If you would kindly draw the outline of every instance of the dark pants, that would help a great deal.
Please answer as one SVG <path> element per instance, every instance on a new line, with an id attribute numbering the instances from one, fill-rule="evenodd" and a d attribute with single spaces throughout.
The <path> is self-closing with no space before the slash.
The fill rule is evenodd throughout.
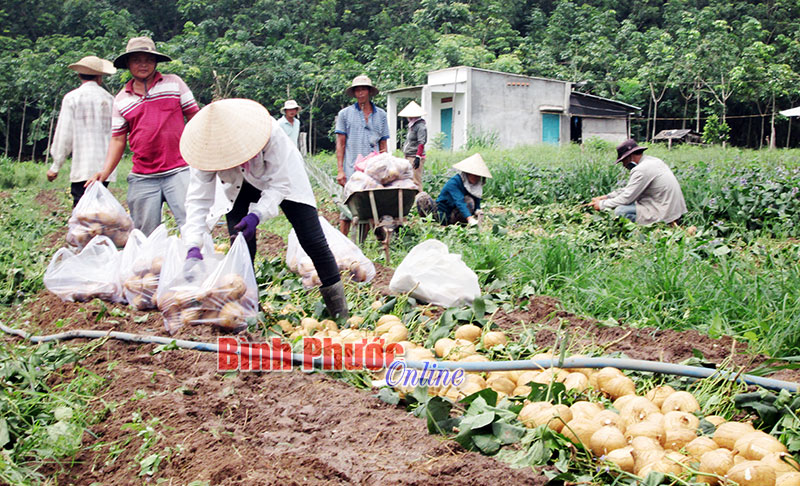
<path id="1" fill-rule="evenodd" d="M 281 209 L 296 232 L 300 245 L 311 259 L 323 286 L 333 285 L 341 279 L 338 267 L 335 258 L 328 245 L 318 218 L 317 208 L 304 204 L 285 200 L 280 205 Z M 259 201 L 262 192 L 244 180 L 243 185 L 231 210 L 226 217 L 229 235 L 232 243 L 235 237 L 233 228 L 248 214 L 250 204 Z M 256 253 L 256 237 L 246 240 L 252 261 Z"/>
<path id="2" fill-rule="evenodd" d="M 467 220 L 456 206 L 448 214 L 440 208 L 434 199 L 428 194 L 424 192 L 420 192 L 416 198 L 417 210 L 421 217 L 425 217 L 429 214 L 434 214 L 442 225 L 463 224 L 467 224 Z M 475 210 L 476 202 L 474 198 L 468 194 L 464 196 L 464 201 L 470 214 L 474 214 Z"/>
<path id="3" fill-rule="evenodd" d="M 71 188 L 70 192 L 72 196 L 73 200 L 73 209 L 76 205 L 85 192 L 85 186 L 84 188 L 85 181 L 80 182 L 75 182 L 71 183 Z M 106 181 L 102 183 L 107 188 L 110 182 Z"/>

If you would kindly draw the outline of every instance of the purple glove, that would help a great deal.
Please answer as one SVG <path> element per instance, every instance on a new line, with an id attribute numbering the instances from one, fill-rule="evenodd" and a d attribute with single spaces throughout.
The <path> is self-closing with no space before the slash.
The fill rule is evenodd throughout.
<path id="1" fill-rule="evenodd" d="M 196 247 L 193 247 L 188 250 L 186 259 L 188 260 L 190 259 L 203 260 L 203 257 L 200 248 Z"/>
<path id="2" fill-rule="evenodd" d="M 254 213 L 249 213 L 233 228 L 235 232 L 233 236 L 241 231 L 246 240 L 250 240 L 254 238 L 257 226 L 260 221 L 259 217 Z"/>

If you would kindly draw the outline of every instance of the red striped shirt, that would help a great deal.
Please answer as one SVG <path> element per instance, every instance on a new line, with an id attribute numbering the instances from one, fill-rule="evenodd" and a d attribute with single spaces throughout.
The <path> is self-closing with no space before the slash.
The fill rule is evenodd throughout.
<path id="1" fill-rule="evenodd" d="M 191 91 L 182 79 L 176 75 L 156 72 L 152 84 L 143 97 L 133 92 L 133 79 L 115 96 L 112 121 L 112 136 L 128 134 L 128 140 L 133 156 L 133 173 L 144 174 L 156 174 L 169 171 L 187 165 L 181 156 L 179 150 L 179 142 L 185 124 L 184 117 L 196 113 L 199 109 Z"/>

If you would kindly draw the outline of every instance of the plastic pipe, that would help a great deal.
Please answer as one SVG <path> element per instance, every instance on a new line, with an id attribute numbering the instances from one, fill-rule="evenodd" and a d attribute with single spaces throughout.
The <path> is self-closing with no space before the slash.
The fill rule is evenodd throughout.
<path id="1" fill-rule="evenodd" d="M 436 361 L 436 368 L 449 370 L 462 369 L 468 372 L 481 372 L 523 370 L 540 370 L 551 367 L 568 368 L 593 368 L 614 367 L 620 369 L 651 372 L 699 378 L 705 378 L 716 376 L 750 385 L 756 385 L 773 390 L 785 390 L 795 393 L 800 386 L 796 383 L 708 368 L 641 360 L 614 358 L 580 358 L 553 359 L 521 360 L 484 362 L 468 362 Z M 174 343 L 178 348 L 210 352 L 243 354 L 240 349 L 233 351 L 220 350 L 217 344 L 168 338 L 169 337 L 142 335 L 112 331 L 76 330 L 45 336 L 32 336 L 21 330 L 10 328 L 0 323 L 0 330 L 29 340 L 35 343 L 83 338 L 95 339 L 110 338 L 131 342 L 163 344 L 168 345 Z M 291 361 L 296 364 L 311 364 L 316 367 L 333 365 L 333 359 L 291 353 Z M 425 361 L 408 360 L 404 362 L 407 368 L 422 369 L 425 365 Z M 383 368 L 385 363 L 381 360 L 374 361 L 366 360 L 365 365 L 370 367 Z M 427 362 L 429 369 L 432 362 Z"/>

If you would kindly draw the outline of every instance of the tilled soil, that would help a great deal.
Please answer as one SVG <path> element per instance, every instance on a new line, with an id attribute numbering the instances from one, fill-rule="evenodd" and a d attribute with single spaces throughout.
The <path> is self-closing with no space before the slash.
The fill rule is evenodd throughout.
<path id="1" fill-rule="evenodd" d="M 105 377 L 107 386 L 92 406 L 96 411 L 108 407 L 108 413 L 84 435 L 84 447 L 71 467 L 61 470 L 48 466 L 61 484 L 153 484 L 155 478 L 171 478 L 170 484 L 187 484 L 193 481 L 205 481 L 212 485 L 255 484 L 491 484 L 500 478 L 507 484 L 545 484 L 545 476 L 532 469 L 514 469 L 491 458 L 462 450 L 457 444 L 427 433 L 425 421 L 415 418 L 401 408 L 383 403 L 368 391 L 359 390 L 323 373 L 279 372 L 219 374 L 214 354 L 177 350 L 151 354 L 155 346 L 110 341 L 79 365 Z M 766 357 L 749 355 L 744 346 L 729 338 L 713 339 L 695 332 L 599 326 L 596 322 L 564 311 L 555 299 L 542 296 L 533 298 L 528 307 L 511 313 L 497 312 L 494 322 L 502 329 L 515 330 L 524 326 L 535 330 L 536 345 L 547 349 L 568 330 L 572 341 L 580 346 L 593 345 L 634 358 L 679 362 L 692 356 L 697 349 L 709 361 L 719 363 L 730 357 L 741 366 L 763 362 Z M 160 315 L 135 311 L 115 304 L 63 302 L 45 291 L 14 312 L 21 327 L 36 333 L 49 333 L 75 329 L 99 329 L 165 335 Z M 263 233 L 259 239 L 259 253 L 275 256 L 285 254 L 283 238 Z M 164 456 L 154 478 L 141 477 L 138 461 L 155 452 Z M 213 342 L 218 333 L 207 326 L 182 329 L 178 337 Z M 142 450 L 143 438 L 130 424 L 138 422 L 134 414 L 141 414 L 141 422 L 153 421 L 151 437 L 158 438 L 149 449 Z M 378 275 L 372 284 L 386 295 L 393 269 L 376 264 Z M 800 380 L 799 371 L 783 370 L 772 377 L 794 381 Z M 111 452 L 121 445 L 121 453 L 117 457 Z"/>

